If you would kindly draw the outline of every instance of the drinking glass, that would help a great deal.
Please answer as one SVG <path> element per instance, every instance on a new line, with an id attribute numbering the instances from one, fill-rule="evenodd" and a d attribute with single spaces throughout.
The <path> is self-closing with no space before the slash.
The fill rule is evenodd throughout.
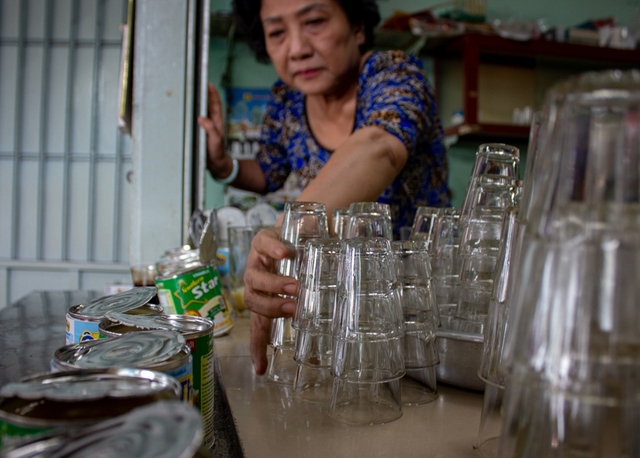
<path id="1" fill-rule="evenodd" d="M 440 319 L 431 282 L 431 269 L 427 241 L 393 241 L 392 248 L 396 257 L 396 270 L 404 319 L 405 333 L 403 340 L 403 356 L 407 373 L 401 382 L 403 404 L 423 404 L 437 399 L 437 386 L 435 376 L 435 367 L 439 362 L 439 358 L 435 332 L 440 325 Z"/>
<path id="2" fill-rule="evenodd" d="M 328 237 L 328 229 L 326 209 L 325 204 L 313 202 L 287 202 L 285 205 L 280 237 L 283 242 L 293 247 L 296 253 L 295 258 L 286 258 L 278 262 L 277 269 L 278 274 L 292 277 L 298 279 L 299 273 L 299 264 L 304 253 L 304 244 L 308 240 Z M 294 358 L 296 330 L 292 327 L 292 318 L 277 318 L 272 321 L 271 334 L 271 345 L 273 349 L 273 355 L 269 362 L 267 377 L 271 381 L 287 384 L 293 384 L 297 370 L 297 365 Z"/>
<path id="3" fill-rule="evenodd" d="M 236 226 L 228 228 L 229 254 L 229 271 L 231 287 L 231 297 L 233 305 L 237 312 L 241 314 L 247 310 L 244 304 L 244 275 L 247 261 L 251 246 L 251 242 L 253 238 L 262 227 L 260 226 Z"/>
<path id="4" fill-rule="evenodd" d="M 427 249 L 431 252 L 433 242 L 435 235 L 435 229 L 437 218 L 441 208 L 437 207 L 433 207 L 419 206 L 416 211 L 416 215 L 415 215 L 409 238 L 412 240 L 423 240 L 427 242 Z"/>
<path id="5" fill-rule="evenodd" d="M 346 229 L 348 225 L 349 213 L 349 208 L 337 208 L 333 210 L 332 232 L 331 236 L 341 239 L 345 238 Z"/>
<path id="6" fill-rule="evenodd" d="M 519 178 L 519 172 L 520 154 L 519 149 L 511 145 L 499 143 L 481 144 L 476 154 L 476 158 L 466 192 L 461 213 L 461 217 L 463 221 L 468 217 L 476 188 L 480 180 L 489 183 L 496 179 L 498 182 L 508 179 L 514 180 Z"/>
<path id="7" fill-rule="evenodd" d="M 461 265 L 461 259 L 459 254 L 460 232 L 459 228 L 461 209 L 457 208 L 442 208 L 440 212 L 436 223 L 431 262 L 433 277 L 433 284 L 436 301 L 441 316 L 452 316 L 457 306 L 459 291 L 459 276 Z"/>
<path id="8" fill-rule="evenodd" d="M 569 456 L 614 457 L 640 456 L 640 439 L 637 433 L 640 422 L 640 354 L 636 350 L 640 345 L 640 284 L 637 280 L 640 255 L 640 71 L 608 71 L 582 75 L 556 87 L 547 99 L 548 126 L 540 147 L 549 157 L 544 159 L 550 173 L 533 194 L 525 228 L 509 316 L 503 363 L 508 372 L 505 394 L 505 420 L 498 456 L 561 457 Z"/>
<path id="9" fill-rule="evenodd" d="M 499 249 L 504 240 L 500 238 L 505 210 L 512 206 L 517 206 L 521 188 L 521 181 L 508 178 L 492 179 L 488 184 L 482 179 L 478 180 L 460 243 L 461 262 L 459 299 L 455 314 L 455 318 L 485 322 L 487 317 Z"/>
<path id="10" fill-rule="evenodd" d="M 308 402 L 329 403 L 333 382 L 330 371 L 332 347 L 332 327 L 337 285 L 337 272 L 341 246 L 341 242 L 335 239 L 318 239 L 306 241 L 303 260 L 300 269 L 299 281 L 300 285 L 296 313 L 292 324 L 297 332 L 294 358 L 298 366 L 293 388 L 295 395 Z"/>
<path id="11" fill-rule="evenodd" d="M 395 258 L 389 239 L 379 237 L 366 238 L 353 238 L 345 240 L 338 268 L 338 289 L 333 324 L 333 338 L 332 371 L 334 378 L 334 389 L 329 414 L 333 417 L 348 423 L 384 423 L 402 416 L 400 387 L 399 380 L 405 373 L 404 359 L 402 349 L 402 339 L 404 335 L 404 321 L 396 273 Z"/>
<path id="12" fill-rule="evenodd" d="M 503 417 L 503 402 L 505 382 L 505 375 L 501 370 L 501 361 L 508 314 L 509 313 L 508 290 L 511 271 L 510 267 L 512 259 L 517 256 L 516 249 L 518 245 L 520 232 L 520 226 L 517 219 L 518 207 L 509 207 L 505 213 L 501 237 L 502 243 L 498 257 L 496 272 L 488 314 L 487 322 L 484 328 L 483 350 L 478 375 L 485 383 L 483 408 L 477 442 L 475 448 L 484 458 L 497 458 L 497 449 L 502 429 Z"/>
<path id="13" fill-rule="evenodd" d="M 365 237 L 383 237 L 390 240 L 393 238 L 391 212 L 390 205 L 377 202 L 357 202 L 351 204 L 349 208 L 349 216 L 347 230 L 344 238 Z"/>

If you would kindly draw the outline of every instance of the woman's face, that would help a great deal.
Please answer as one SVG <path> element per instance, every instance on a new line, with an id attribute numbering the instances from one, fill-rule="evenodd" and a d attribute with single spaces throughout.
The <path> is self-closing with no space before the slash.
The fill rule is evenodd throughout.
<path id="1" fill-rule="evenodd" d="M 266 50 L 273 63 L 280 78 L 286 83 L 296 88 L 307 95 L 329 95 L 336 93 L 357 82 L 361 57 L 359 47 L 365 40 L 364 28 L 352 28 L 344 11 L 336 0 L 262 0 L 260 14 L 265 36 Z"/>

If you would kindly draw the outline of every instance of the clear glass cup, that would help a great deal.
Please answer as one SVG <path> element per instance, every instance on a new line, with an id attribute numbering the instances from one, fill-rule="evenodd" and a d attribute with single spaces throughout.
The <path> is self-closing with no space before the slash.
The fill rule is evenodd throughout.
<path id="1" fill-rule="evenodd" d="M 453 316 L 458 303 L 459 289 L 459 275 L 461 267 L 461 259 L 459 251 L 461 234 L 460 229 L 460 220 L 461 208 L 442 208 L 436 223 L 431 260 L 433 279 L 433 286 L 436 298 L 436 302 L 441 316 Z"/>
<path id="2" fill-rule="evenodd" d="M 499 143 L 481 144 L 476 154 L 476 157 L 463 202 L 461 213 L 461 217 L 463 221 L 468 217 L 476 188 L 481 179 L 486 183 L 490 182 L 494 180 L 501 181 L 505 179 L 519 179 L 520 154 L 519 149 L 511 145 Z"/>
<path id="3" fill-rule="evenodd" d="M 347 226 L 348 226 L 349 212 L 349 208 L 336 208 L 333 212 L 332 229 L 331 236 L 340 239 L 344 239 Z"/>
<path id="4" fill-rule="evenodd" d="M 506 376 L 501 370 L 501 362 L 508 315 L 509 311 L 508 292 L 512 261 L 517 255 L 517 249 L 519 238 L 518 208 L 510 207 L 505 213 L 501 236 L 502 244 L 500 249 L 486 325 L 484 329 L 483 350 L 478 375 L 485 383 L 483 406 L 479 431 L 475 448 L 484 458 L 496 458 L 504 417 L 503 401 Z"/>
<path id="5" fill-rule="evenodd" d="M 423 240 L 427 242 L 427 249 L 431 252 L 433 242 L 435 235 L 435 230 L 437 218 L 441 208 L 437 207 L 433 207 L 419 206 L 416 211 L 409 239 L 414 240 Z"/>
<path id="6" fill-rule="evenodd" d="M 404 323 L 396 274 L 395 257 L 389 239 L 380 237 L 367 238 L 352 238 L 344 241 L 338 268 L 338 289 L 333 324 L 333 347 L 331 371 L 334 378 L 332 396 L 328 413 L 333 418 L 346 424 L 381 424 L 396 420 L 402 416 L 401 379 L 405 373 L 402 343 L 404 332 Z"/>
<path id="7" fill-rule="evenodd" d="M 295 258 L 286 258 L 277 264 L 277 274 L 299 278 L 299 266 L 304 253 L 305 241 L 328 237 L 328 224 L 325 204 L 313 202 L 286 202 L 284 211 L 280 237 L 283 242 L 293 247 L 296 253 Z M 271 332 L 271 345 L 273 349 L 273 354 L 269 362 L 267 373 L 268 380 L 285 384 L 293 384 L 297 370 L 297 365 L 294 359 L 296 334 L 292 324 L 292 318 L 277 318 L 272 321 Z"/>
<path id="8" fill-rule="evenodd" d="M 392 243 L 392 248 L 395 255 L 396 274 L 399 287 L 405 330 L 403 342 L 405 367 L 409 369 L 419 369 L 433 366 L 439 363 L 437 348 L 435 344 L 435 332 L 441 323 L 434 292 L 431 285 L 431 270 L 427 242 L 423 241 L 396 241 Z"/>
<path id="9" fill-rule="evenodd" d="M 307 240 L 298 279 L 300 284 L 296 311 L 293 323 L 293 327 L 298 330 L 303 329 L 311 332 L 332 335 L 332 324 L 337 286 L 337 273 L 342 245 L 341 241 L 334 239 Z"/>
<path id="10" fill-rule="evenodd" d="M 388 204 L 376 202 L 355 202 L 350 205 L 349 210 L 349 218 L 346 233 L 344 238 L 365 237 L 381 237 L 393 240 L 391 210 Z"/>
<path id="11" fill-rule="evenodd" d="M 371 383 L 386 382 L 401 378 L 405 372 L 404 359 L 402 349 L 402 339 L 404 335 L 404 320 L 395 268 L 395 259 L 389 239 L 379 238 L 357 238 L 345 240 L 338 270 L 338 287 L 333 326 L 333 337 L 332 372 L 334 377 L 351 382 Z"/>
<path id="12" fill-rule="evenodd" d="M 229 272 L 231 287 L 231 300 L 236 311 L 240 314 L 246 313 L 246 308 L 244 305 L 244 275 L 247 261 L 251 246 L 251 242 L 253 238 L 262 227 L 260 226 L 236 226 L 228 228 L 229 260 Z"/>
<path id="13" fill-rule="evenodd" d="M 505 420 L 498 457 L 562 457 L 569 456 L 614 457 L 640 456 L 640 441 L 637 431 L 640 424 L 639 384 L 640 364 L 640 310 L 637 305 L 640 291 L 637 275 L 640 259 L 640 71 L 608 71 L 586 74 L 557 86 L 546 99 L 545 110 L 548 115 L 546 132 L 540 146 L 549 175 L 538 182 L 527 217 L 509 316 L 503 363 L 508 375 L 505 391 Z"/>
<path id="14" fill-rule="evenodd" d="M 509 178 L 501 178 L 487 183 L 482 179 L 478 181 L 469 211 L 469 216 L 465 223 L 460 244 L 461 262 L 459 299 L 455 314 L 455 318 L 485 322 L 487 317 L 497 262 L 499 250 L 504 241 L 501 237 L 504 215 L 507 208 L 518 205 L 518 201 L 522 187 L 522 181 Z"/>
<path id="15" fill-rule="evenodd" d="M 336 378 L 334 378 L 332 397 L 328 411 L 329 416 L 342 423 L 353 425 L 375 425 L 389 423 L 402 417 L 403 413 L 402 409 L 401 384 L 400 379 L 385 382 L 371 383 L 362 383 Z"/>
<path id="16" fill-rule="evenodd" d="M 337 272 L 341 246 L 341 241 L 334 239 L 319 239 L 306 241 L 303 260 L 300 269 L 299 279 L 300 285 L 296 313 L 292 325 L 297 331 L 294 358 L 299 365 L 293 387 L 294 395 L 307 402 L 328 404 L 331 398 L 333 380 L 330 372 L 332 349 L 332 327 L 337 285 Z"/>

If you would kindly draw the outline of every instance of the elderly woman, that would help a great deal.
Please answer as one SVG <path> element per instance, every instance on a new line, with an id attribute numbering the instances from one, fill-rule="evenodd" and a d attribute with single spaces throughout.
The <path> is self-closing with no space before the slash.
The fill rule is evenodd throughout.
<path id="1" fill-rule="evenodd" d="M 329 217 L 335 208 L 347 207 L 353 202 L 376 201 L 390 204 L 396 234 L 400 227 L 411 224 L 417 206 L 447 206 L 449 202 L 446 159 L 442 132 L 431 89 L 419 60 L 399 51 L 372 52 L 373 30 L 380 19 L 375 0 L 234 0 L 235 13 L 249 35 L 252 48 L 260 60 L 271 60 L 280 79 L 274 85 L 262 128 L 261 148 L 255 160 L 234 160 L 226 152 L 224 145 L 224 127 L 219 96 L 211 85 L 209 95 L 209 117 L 198 120 L 208 135 L 208 168 L 214 179 L 241 189 L 262 193 L 275 191 L 282 186 L 290 173 L 294 173 L 301 191 L 298 200 L 325 203 Z M 271 318 L 293 316 L 298 285 L 295 279 L 274 274 L 274 263 L 290 255 L 275 229 L 261 231 L 254 239 L 245 276 L 245 304 L 251 311 L 251 353 L 256 373 L 263 374 L 267 367 L 266 348 L 268 343 Z"/>

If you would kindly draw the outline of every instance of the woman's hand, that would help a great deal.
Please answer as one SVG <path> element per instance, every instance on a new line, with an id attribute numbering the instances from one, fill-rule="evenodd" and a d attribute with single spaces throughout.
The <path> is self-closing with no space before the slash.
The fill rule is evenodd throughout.
<path id="1" fill-rule="evenodd" d="M 224 133 L 225 131 L 222 110 L 222 106 L 219 95 L 212 83 L 208 83 L 208 117 L 198 117 L 198 124 L 207 132 L 207 167 L 214 177 L 228 177 L 232 170 L 233 164 L 230 156 L 226 154 Z"/>
<path id="2" fill-rule="evenodd" d="M 279 317 L 292 317 L 295 311 L 298 283 L 294 278 L 276 274 L 275 269 L 278 261 L 286 258 L 295 256 L 295 250 L 288 248 L 280 239 L 278 229 L 274 228 L 260 230 L 253 238 L 244 277 L 245 287 L 244 299 L 245 305 L 251 312 L 250 345 L 251 357 L 257 374 L 265 374 L 267 367 L 267 361 L 266 352 L 270 337 L 271 319 Z"/>

